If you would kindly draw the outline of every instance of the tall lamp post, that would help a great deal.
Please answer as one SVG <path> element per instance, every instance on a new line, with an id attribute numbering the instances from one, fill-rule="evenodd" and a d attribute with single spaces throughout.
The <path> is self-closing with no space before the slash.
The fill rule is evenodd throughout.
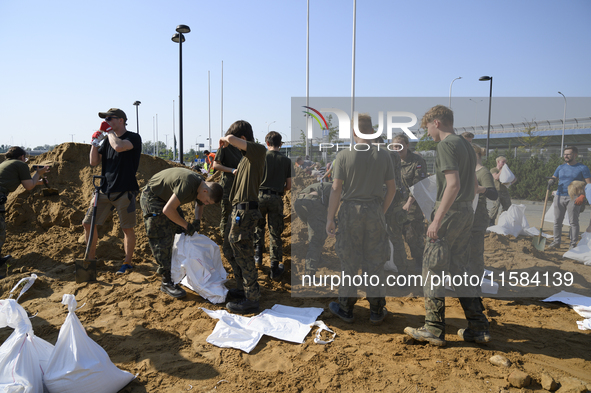
<path id="1" fill-rule="evenodd" d="M 567 102 L 566 98 L 563 93 L 562 94 L 559 90 L 558 94 L 562 95 L 564 99 L 564 105 L 563 122 L 563 126 L 561 144 L 561 158 L 563 155 L 564 147 L 565 127 L 566 110 L 567 106 Z"/>
<path id="2" fill-rule="evenodd" d="M 141 103 L 140 101 L 136 101 L 132 104 L 135 106 L 136 106 L 136 131 L 139 135 L 139 112 L 138 110 L 139 106 Z"/>
<path id="3" fill-rule="evenodd" d="M 269 132 L 270 125 L 271 125 L 277 121 L 274 121 L 268 124 L 268 132 L 266 133 L 270 133 Z"/>
<path id="4" fill-rule="evenodd" d="M 449 102 L 448 106 L 451 110 L 451 103 L 452 87 L 455 80 L 462 79 L 462 77 L 458 77 L 454 79 L 453 79 L 450 85 L 449 96 Z"/>
<path id="5" fill-rule="evenodd" d="M 184 164 L 183 155 L 183 100 L 182 87 L 182 44 L 185 40 L 184 34 L 189 33 L 191 29 L 186 25 L 178 25 L 176 29 L 177 33 L 172 36 L 172 41 L 179 44 L 179 140 L 180 164 Z"/>
<path id="6" fill-rule="evenodd" d="M 493 77 L 491 76 L 483 76 L 479 78 L 479 81 L 490 81 L 490 85 L 489 104 L 488 127 L 487 129 L 486 150 L 486 154 L 488 157 L 489 151 L 490 132 L 491 116 L 491 111 L 492 95 Z"/>

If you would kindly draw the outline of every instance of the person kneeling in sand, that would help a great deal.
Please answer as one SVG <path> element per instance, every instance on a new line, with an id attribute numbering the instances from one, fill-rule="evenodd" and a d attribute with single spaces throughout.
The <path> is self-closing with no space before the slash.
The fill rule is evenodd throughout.
<path id="1" fill-rule="evenodd" d="M 153 254 L 159 266 L 157 272 L 162 275 L 161 291 L 173 297 L 178 298 L 184 297 L 186 293 L 179 285 L 175 285 L 171 279 L 171 265 L 173 245 L 175 234 L 183 232 L 190 237 L 200 229 L 200 219 L 205 205 L 219 203 L 222 198 L 223 190 L 221 186 L 214 182 L 207 182 L 199 175 L 190 169 L 180 168 L 170 168 L 162 171 L 153 176 L 141 193 L 140 204 L 142 209 L 147 236 Z M 185 220 L 180 205 L 188 203 L 196 200 L 195 213 L 195 219 L 190 223 Z"/>

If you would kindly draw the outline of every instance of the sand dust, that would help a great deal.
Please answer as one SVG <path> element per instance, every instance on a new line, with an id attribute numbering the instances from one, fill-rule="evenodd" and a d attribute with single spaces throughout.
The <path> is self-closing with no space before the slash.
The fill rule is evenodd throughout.
<path id="1" fill-rule="evenodd" d="M 338 333 L 335 342 L 325 346 L 314 344 L 311 334 L 301 346 L 265 337 L 249 355 L 234 349 L 220 349 L 205 342 L 216 323 L 199 308 L 222 309 L 224 305 L 214 305 L 191 292 L 183 300 L 174 300 L 160 291 L 160 277 L 155 275 L 156 265 L 149 248 L 140 211 L 136 228 L 137 242 L 134 259 L 136 267 L 129 275 L 114 274 L 124 258 L 121 229 L 117 218 L 108 220 L 99 231 L 97 283 L 75 284 L 73 260 L 84 256 L 83 228 L 80 224 L 91 199 L 93 174 L 99 174 L 101 169 L 88 166 L 89 145 L 68 143 L 34 159 L 32 163 L 52 162 L 53 168 L 48 175 L 50 186 L 60 190 L 60 196 L 42 196 L 40 186 L 28 193 L 22 187 L 10 195 L 7 205 L 8 238 L 3 251 L 14 255 L 8 267 L 2 267 L 0 273 L 9 277 L 0 280 L 0 298 L 6 298 L 11 288 L 22 278 L 36 272 L 38 279 L 19 302 L 31 314 L 38 314 L 31 321 L 36 335 L 52 343 L 56 342 L 59 329 L 68 312 L 61 302 L 62 294 L 74 294 L 79 304 L 87 303 L 77 313 L 89 336 L 104 348 L 117 366 L 139 376 L 120 392 L 250 392 L 261 391 L 314 392 L 327 391 L 456 392 L 545 391 L 541 386 L 542 375 L 547 374 L 563 385 L 581 383 L 591 390 L 591 333 L 577 330 L 576 321 L 583 319 L 565 305 L 543 303 L 537 298 L 483 299 L 494 341 L 488 345 L 465 344 L 456 337 L 456 330 L 467 326 L 457 299 L 447 299 L 447 347 L 439 348 L 412 342 L 402 333 L 405 326 L 420 326 L 424 319 L 423 300 L 419 297 L 387 298 L 390 314 L 382 326 L 372 326 L 369 322 L 368 302 L 362 298 L 355 308 L 356 323 L 350 325 L 331 315 L 326 309 L 331 298 L 290 298 L 292 257 L 285 257 L 287 273 L 279 284 L 267 278 L 269 262 L 267 254 L 258 278 L 262 293 L 261 310 L 278 304 L 326 308 L 319 318 Z M 485 265 L 498 270 L 526 270 L 532 268 L 571 272 L 589 288 L 591 268 L 560 257 L 565 250 L 540 252 L 531 247 L 531 239 L 506 237 L 490 233 L 486 239 Z M 305 242 L 306 230 L 295 214 L 292 228 L 291 205 L 286 197 L 285 255 L 290 255 L 293 229 L 293 242 Z M 137 177 L 141 187 L 157 172 L 172 165 L 164 160 L 143 155 Z M 218 227 L 220 212 L 219 206 L 206 206 L 201 232 L 221 244 Z M 510 387 L 507 377 L 514 370 L 526 371 L 534 381 L 526 390 Z M 492 365 L 487 359 L 498 353 L 513 362 L 509 368 Z M 311 179 L 294 179 L 294 188 L 300 189 L 315 181 Z M 0 342 L 4 341 L 13 330 L 0 328 Z M 591 296 L 582 286 L 571 290 Z M 188 203 L 186 213 L 193 214 Z"/>

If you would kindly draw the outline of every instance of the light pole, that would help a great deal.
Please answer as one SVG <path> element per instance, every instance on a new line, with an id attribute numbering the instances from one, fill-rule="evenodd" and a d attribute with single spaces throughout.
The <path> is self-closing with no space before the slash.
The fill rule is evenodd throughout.
<path id="1" fill-rule="evenodd" d="M 490 81 L 489 105 L 488 126 L 487 131 L 486 150 L 486 154 L 488 157 L 489 151 L 490 129 L 491 119 L 491 111 L 492 95 L 493 77 L 491 76 L 483 76 L 479 78 L 479 81 Z"/>
<path id="2" fill-rule="evenodd" d="M 274 121 L 268 124 L 268 134 L 269 132 L 270 125 L 271 125 L 277 121 Z"/>
<path id="3" fill-rule="evenodd" d="M 136 101 L 132 104 L 135 106 L 136 106 L 136 131 L 139 135 L 139 112 L 138 110 L 139 106 L 141 103 L 140 101 Z"/>
<path id="4" fill-rule="evenodd" d="M 564 99 L 564 105 L 563 122 L 563 126 L 561 144 L 561 158 L 563 154 L 564 145 L 565 129 L 565 122 L 566 114 L 567 102 L 566 98 L 563 93 L 562 94 L 559 90 L 558 94 L 562 95 Z"/>
<path id="5" fill-rule="evenodd" d="M 462 79 L 462 77 L 458 77 L 454 79 L 453 79 L 450 85 L 449 98 L 449 102 L 448 106 L 451 110 L 451 101 L 452 87 L 455 80 Z"/>
<path id="6" fill-rule="evenodd" d="M 477 122 L 478 106 L 479 102 L 482 102 L 483 100 L 484 99 L 480 99 L 479 101 L 477 101 L 471 98 L 468 100 L 471 101 L 475 103 L 476 104 L 475 119 L 474 126 L 476 126 L 478 121 Z"/>
<path id="7" fill-rule="evenodd" d="M 189 33 L 191 29 L 186 25 L 178 25 L 176 29 L 177 33 L 172 36 L 172 41 L 179 44 L 179 138 L 180 164 L 184 164 L 183 155 L 183 105 L 182 101 L 183 97 L 182 90 L 182 44 L 185 40 L 184 34 Z"/>

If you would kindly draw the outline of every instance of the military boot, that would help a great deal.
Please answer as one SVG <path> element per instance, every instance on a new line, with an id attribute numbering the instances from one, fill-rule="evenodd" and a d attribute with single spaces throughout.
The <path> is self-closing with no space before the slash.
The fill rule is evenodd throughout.
<path id="1" fill-rule="evenodd" d="M 164 269 L 162 277 L 161 291 L 175 298 L 181 298 L 186 296 L 186 291 L 180 287 L 179 283 L 175 285 L 172 281 L 170 271 Z"/>

